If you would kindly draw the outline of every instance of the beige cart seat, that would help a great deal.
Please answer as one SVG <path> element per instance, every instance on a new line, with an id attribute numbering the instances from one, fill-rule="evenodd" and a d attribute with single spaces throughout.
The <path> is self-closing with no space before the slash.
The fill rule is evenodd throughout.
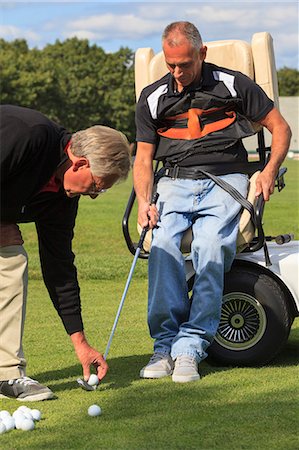
<path id="1" fill-rule="evenodd" d="M 248 76 L 261 86 L 268 96 L 273 100 L 276 107 L 279 108 L 278 99 L 278 87 L 273 45 L 273 41 L 271 35 L 267 32 L 261 32 L 253 34 L 251 43 L 240 40 L 227 40 L 207 42 L 204 44 L 208 47 L 206 61 L 228 68 L 239 71 Z M 168 72 L 165 62 L 164 55 L 162 51 L 155 55 L 151 48 L 141 48 L 137 50 L 135 57 L 135 85 L 136 99 L 138 99 L 143 88 L 157 80 L 163 76 Z M 251 242 L 255 234 L 255 228 L 252 222 L 248 211 L 244 210 L 241 215 L 237 245 L 237 251 L 240 252 Z M 255 182 L 258 172 L 251 177 L 248 195 L 248 200 L 254 204 L 255 200 Z M 187 231 L 182 243 L 182 250 L 186 252 L 190 250 L 190 244 L 192 237 L 191 229 Z M 151 237 L 151 232 L 148 232 L 144 245 L 144 249 L 148 251 L 150 247 Z M 257 125 L 256 132 L 259 128 Z"/>

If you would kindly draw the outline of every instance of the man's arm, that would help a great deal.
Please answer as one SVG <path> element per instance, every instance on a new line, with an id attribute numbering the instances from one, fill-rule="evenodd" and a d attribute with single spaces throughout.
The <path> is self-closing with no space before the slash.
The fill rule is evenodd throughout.
<path id="1" fill-rule="evenodd" d="M 134 162 L 133 171 L 134 187 L 138 203 L 138 223 L 143 227 L 149 226 L 151 228 L 155 227 L 158 217 L 158 213 L 155 205 L 150 205 L 153 185 L 153 160 L 155 149 L 155 145 L 153 144 L 142 142 L 138 142 L 136 157 Z"/>
<path id="2" fill-rule="evenodd" d="M 72 248 L 73 229 L 77 210 L 77 200 L 68 198 L 64 196 L 53 194 L 54 198 L 52 202 L 47 203 L 42 219 L 36 222 L 36 226 L 38 234 L 41 265 L 43 274 L 44 280 L 52 301 L 74 346 L 76 354 L 82 366 L 84 379 L 88 380 L 90 373 L 90 366 L 93 365 L 100 380 L 104 377 L 108 370 L 108 366 L 101 353 L 89 345 L 84 333 L 81 314 L 80 293 Z"/>
<path id="3" fill-rule="evenodd" d="M 256 196 L 258 196 L 262 193 L 265 201 L 268 201 L 270 196 L 274 192 L 275 180 L 279 168 L 286 156 L 290 145 L 291 133 L 290 127 L 277 109 L 273 108 L 259 123 L 268 129 L 272 135 L 271 152 L 269 161 L 258 177 L 256 183 Z"/>

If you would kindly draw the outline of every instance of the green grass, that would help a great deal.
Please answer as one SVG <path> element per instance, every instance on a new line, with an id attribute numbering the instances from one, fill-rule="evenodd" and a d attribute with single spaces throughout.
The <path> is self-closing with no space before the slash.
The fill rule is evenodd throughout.
<path id="1" fill-rule="evenodd" d="M 58 398 L 52 401 L 32 403 L 28 406 L 40 408 L 44 416 L 34 431 L 26 433 L 16 430 L 0 436 L 0 450 L 23 449 L 97 449 L 160 450 L 169 449 L 232 450 L 249 449 L 294 450 L 298 448 L 298 375 L 299 319 L 294 322 L 289 340 L 283 352 L 268 366 L 260 368 L 238 368 L 213 366 L 205 361 L 200 365 L 201 382 L 182 385 L 172 383 L 171 379 L 153 380 L 139 380 L 139 370 L 147 361 L 152 351 L 152 343 L 147 331 L 146 316 L 147 291 L 146 260 L 138 261 L 108 358 L 110 371 L 96 392 L 86 392 L 77 387 L 76 378 L 81 375 L 81 367 L 76 358 L 71 344 L 50 301 L 41 279 L 34 226 L 26 223 L 22 228 L 30 263 L 30 279 L 24 343 L 28 364 L 28 374 L 51 387 Z M 104 352 L 133 258 L 127 249 L 121 231 L 121 220 L 130 190 L 130 179 L 95 201 L 82 199 L 76 227 L 74 247 L 80 280 L 83 312 L 86 334 L 91 344 Z M 298 177 L 299 161 L 287 161 L 288 171 L 285 190 L 273 196 L 265 211 L 265 226 L 267 234 L 294 232 L 298 240 Z M 87 408 L 94 403 L 99 404 L 104 412 L 100 417 L 92 418 L 87 415 Z M 1 400 L 0 408 L 12 412 L 21 404 L 17 401 Z M 132 230 L 135 226 L 136 210 L 133 211 Z"/>

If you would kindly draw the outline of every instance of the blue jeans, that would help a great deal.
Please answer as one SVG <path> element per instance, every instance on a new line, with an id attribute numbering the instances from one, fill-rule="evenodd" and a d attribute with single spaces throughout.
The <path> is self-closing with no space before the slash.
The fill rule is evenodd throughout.
<path id="1" fill-rule="evenodd" d="M 151 336 L 154 340 L 154 351 L 170 354 L 173 359 L 180 355 L 194 356 L 199 362 L 207 356 L 206 350 L 216 334 L 220 319 L 223 291 L 224 273 L 230 270 L 236 251 L 236 243 L 241 206 L 225 191 L 209 179 L 199 180 L 163 178 L 159 180 L 158 187 L 159 197 L 157 205 L 160 215 L 158 226 L 153 232 L 152 246 L 149 261 L 149 281 L 148 322 Z M 191 255 L 195 273 L 195 280 L 191 298 L 189 298 L 184 267 L 184 258 L 180 250 L 182 235 L 192 225 L 193 236 Z M 236 188 L 246 197 L 248 185 L 248 176 L 241 174 L 231 174 L 220 177 Z"/>

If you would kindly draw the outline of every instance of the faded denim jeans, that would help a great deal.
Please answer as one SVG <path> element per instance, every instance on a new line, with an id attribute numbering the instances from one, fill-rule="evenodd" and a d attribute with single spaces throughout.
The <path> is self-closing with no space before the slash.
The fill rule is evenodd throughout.
<path id="1" fill-rule="evenodd" d="M 207 356 L 206 350 L 215 336 L 220 320 L 224 278 L 224 273 L 229 271 L 236 253 L 236 243 L 241 205 L 210 179 L 197 180 L 183 179 L 173 179 L 164 177 L 159 180 L 158 187 L 159 198 L 157 205 L 160 215 L 158 225 L 154 231 L 149 263 L 148 323 L 151 336 L 154 340 L 154 351 L 171 354 L 173 359 L 180 355 L 194 356 L 199 362 Z M 184 258 L 180 250 L 182 235 L 192 225 L 193 239 L 191 247 L 191 257 L 196 274 L 191 298 L 189 298 L 184 267 Z M 236 188 L 246 198 L 248 186 L 248 176 L 241 174 L 231 174 L 220 177 Z"/>

